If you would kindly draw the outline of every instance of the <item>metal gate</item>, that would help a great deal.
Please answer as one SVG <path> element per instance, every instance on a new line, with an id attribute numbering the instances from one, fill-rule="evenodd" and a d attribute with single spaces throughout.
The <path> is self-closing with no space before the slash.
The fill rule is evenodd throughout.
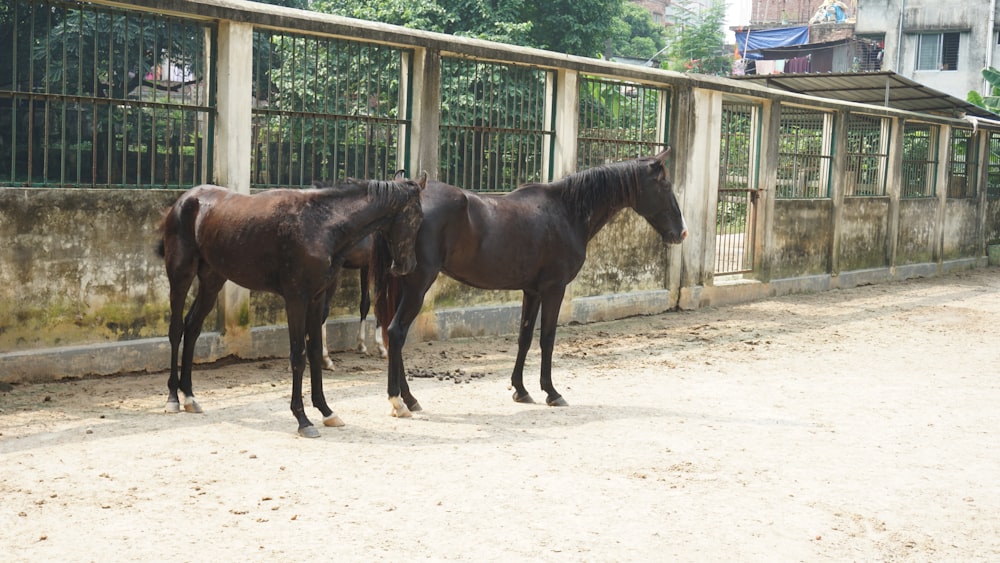
<path id="1" fill-rule="evenodd" d="M 753 272 L 755 241 L 756 207 L 759 195 L 757 177 L 757 158 L 759 142 L 759 108 L 753 104 L 724 101 L 722 111 L 722 125 L 719 184 L 717 210 L 715 276 Z"/>

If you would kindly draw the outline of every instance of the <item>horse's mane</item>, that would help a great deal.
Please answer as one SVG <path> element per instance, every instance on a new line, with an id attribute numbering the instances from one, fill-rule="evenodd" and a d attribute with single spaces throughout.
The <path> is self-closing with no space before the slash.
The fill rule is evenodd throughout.
<path id="1" fill-rule="evenodd" d="M 314 182 L 313 187 L 317 189 L 324 189 L 341 190 L 349 188 L 354 188 L 360 190 L 365 190 L 370 200 L 377 205 L 382 206 L 396 207 L 405 204 L 411 194 L 403 187 L 405 182 L 399 181 L 361 180 L 348 178 L 343 181 L 332 184 L 320 182 Z"/>
<path id="2" fill-rule="evenodd" d="M 404 188 L 405 181 L 388 181 L 370 180 L 367 185 L 368 195 L 376 204 L 395 207 L 405 204 L 412 193 Z"/>
<path id="3" fill-rule="evenodd" d="M 575 215 L 585 221 L 596 219 L 601 225 L 622 208 L 634 206 L 637 201 L 641 184 L 641 174 L 646 173 L 650 159 L 638 159 L 598 166 L 574 173 L 549 185 L 556 187 L 562 187 L 562 198 Z"/>

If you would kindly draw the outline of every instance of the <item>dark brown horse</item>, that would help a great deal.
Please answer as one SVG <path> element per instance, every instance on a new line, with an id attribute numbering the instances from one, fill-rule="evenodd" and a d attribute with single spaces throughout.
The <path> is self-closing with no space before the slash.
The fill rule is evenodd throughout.
<path id="1" fill-rule="evenodd" d="M 426 184 L 426 175 L 419 181 L 385 182 L 350 180 L 322 189 L 278 189 L 247 196 L 216 186 L 202 185 L 185 192 L 167 212 L 161 224 L 160 255 L 164 257 L 170 288 L 171 318 L 169 336 L 171 347 L 171 372 L 168 382 L 167 412 L 179 412 L 178 389 L 185 395 L 184 409 L 189 412 L 202 412 L 193 395 L 191 377 L 194 349 L 204 321 L 226 279 L 251 290 L 272 292 L 285 298 L 293 380 L 291 407 L 302 436 L 313 437 L 320 435 L 305 414 L 302 398 L 302 380 L 308 339 L 312 405 L 321 411 L 326 426 L 344 425 L 327 405 L 322 389 L 321 352 L 323 309 L 327 295 L 335 289 L 346 251 L 376 230 L 388 238 L 393 271 L 401 276 L 414 268 L 414 237 L 422 218 L 420 195 Z M 186 297 L 195 277 L 199 280 L 196 296 L 186 316 L 182 316 Z M 178 350 L 183 340 L 183 355 L 178 373 Z"/>
<path id="2" fill-rule="evenodd" d="M 359 318 L 360 318 L 357 336 L 356 349 L 363 354 L 367 354 L 367 346 L 365 342 L 366 332 L 366 320 L 371 308 L 370 279 L 370 256 L 372 248 L 372 236 L 367 236 L 343 254 L 343 269 L 358 270 L 360 289 Z M 323 369 L 334 370 L 334 365 L 330 357 L 327 342 L 327 333 L 325 328 L 322 332 Z M 387 353 L 384 346 L 381 329 L 376 324 L 375 342 L 381 356 L 386 357 Z M 329 301 L 333 296 L 333 292 L 329 292 L 326 310 L 329 311 Z"/>
<path id="3" fill-rule="evenodd" d="M 417 267 L 402 278 L 388 275 L 388 250 L 377 241 L 372 258 L 376 292 L 376 316 L 386 331 L 389 356 L 388 371 L 388 393 L 394 416 L 406 416 L 420 408 L 406 381 L 401 352 L 410 326 L 420 312 L 426 292 L 441 271 L 458 281 L 483 289 L 523 290 L 522 312 L 517 355 L 511 379 L 515 402 L 534 402 L 523 384 L 523 369 L 539 310 L 541 314 L 541 387 L 546 393 L 546 404 L 557 406 L 567 405 L 551 381 L 551 362 L 558 315 L 566 287 L 577 275 L 585 260 L 588 241 L 623 208 L 630 207 L 647 220 L 667 244 L 679 244 L 688 233 L 664 163 L 670 148 L 658 155 L 589 169 L 548 184 L 527 184 L 504 196 L 480 195 L 438 182 L 429 183 L 422 200 L 424 218 L 416 239 Z"/>

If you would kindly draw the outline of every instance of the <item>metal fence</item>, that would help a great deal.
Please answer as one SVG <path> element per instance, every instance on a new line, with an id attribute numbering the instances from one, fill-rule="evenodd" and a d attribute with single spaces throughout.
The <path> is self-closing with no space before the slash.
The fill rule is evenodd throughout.
<path id="1" fill-rule="evenodd" d="M 953 127 L 950 134 L 947 168 L 948 187 L 947 198 L 971 198 L 976 194 L 977 149 L 974 132 L 970 129 Z"/>
<path id="2" fill-rule="evenodd" d="M 831 171 L 831 115 L 825 112 L 801 107 L 783 105 L 781 109 L 776 190 L 776 197 L 781 199 L 800 198 L 829 198 Z"/>
<path id="3" fill-rule="evenodd" d="M 908 198 L 935 197 L 936 193 L 937 151 L 938 126 L 924 123 L 906 122 L 904 126 L 903 137 L 903 155 L 901 179 L 901 197 Z"/>
<path id="4" fill-rule="evenodd" d="M 408 138 L 408 108 L 400 105 L 406 98 L 398 89 L 409 81 L 402 78 L 404 57 L 410 56 L 409 52 L 385 45 L 262 30 L 256 30 L 254 36 L 252 154 L 252 181 L 256 187 L 295 186 L 350 177 L 387 179 L 403 165 L 399 161 L 399 145 Z"/>
<path id="5" fill-rule="evenodd" d="M 987 198 L 994 199 L 1000 198 L 1000 132 L 995 131 L 990 133 L 988 138 L 987 169 L 986 192 Z"/>
<path id="6" fill-rule="evenodd" d="M 887 168 L 889 148 L 889 119 L 854 113 L 850 113 L 847 118 L 846 128 L 847 144 L 847 168 L 845 196 L 884 196 L 886 192 Z"/>
<path id="7" fill-rule="evenodd" d="M 662 150 L 667 138 L 670 95 L 670 90 L 630 82 L 583 76 L 579 82 L 579 125 L 577 141 L 577 169 L 584 169 L 599 165 L 654 154 Z"/>
<path id="8" fill-rule="evenodd" d="M 443 181 L 475 191 L 509 191 L 526 182 L 550 180 L 542 175 L 545 168 L 542 158 L 554 138 L 551 103 L 547 88 L 552 79 L 552 71 L 525 66 L 480 61 L 462 58 L 442 57 L 441 66 L 440 176 Z"/>
<path id="9" fill-rule="evenodd" d="M 759 118 L 759 108 L 754 104 L 724 101 L 722 107 L 722 126 L 720 160 L 720 184 L 718 189 L 715 275 L 746 273 L 752 271 L 754 262 L 756 214 L 756 203 L 758 199 L 756 148 L 758 144 Z"/>
<path id="10" fill-rule="evenodd" d="M 17 186 L 82 187 L 94 186 L 165 187 L 195 184 L 210 176 L 210 143 L 214 118 L 212 89 L 205 78 L 211 75 L 209 51 L 215 29 L 212 24 L 117 8 L 112 9 L 81 2 L 12 0 L 1 14 L 6 31 L 0 38 L 0 126 L 0 183 Z"/>

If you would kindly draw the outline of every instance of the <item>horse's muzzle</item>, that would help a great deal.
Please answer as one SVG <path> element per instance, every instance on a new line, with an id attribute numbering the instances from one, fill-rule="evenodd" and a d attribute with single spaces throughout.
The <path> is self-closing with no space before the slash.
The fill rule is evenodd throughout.
<path id="1" fill-rule="evenodd" d="M 663 239 L 666 244 L 679 244 L 687 238 L 689 230 L 685 229 L 679 233 L 669 233 L 662 236 Z"/>
<path id="2" fill-rule="evenodd" d="M 390 274 L 394 276 L 404 276 L 412 272 L 416 264 L 416 260 L 404 260 L 402 264 L 401 264 L 395 260 L 393 260 L 389 269 Z"/>

